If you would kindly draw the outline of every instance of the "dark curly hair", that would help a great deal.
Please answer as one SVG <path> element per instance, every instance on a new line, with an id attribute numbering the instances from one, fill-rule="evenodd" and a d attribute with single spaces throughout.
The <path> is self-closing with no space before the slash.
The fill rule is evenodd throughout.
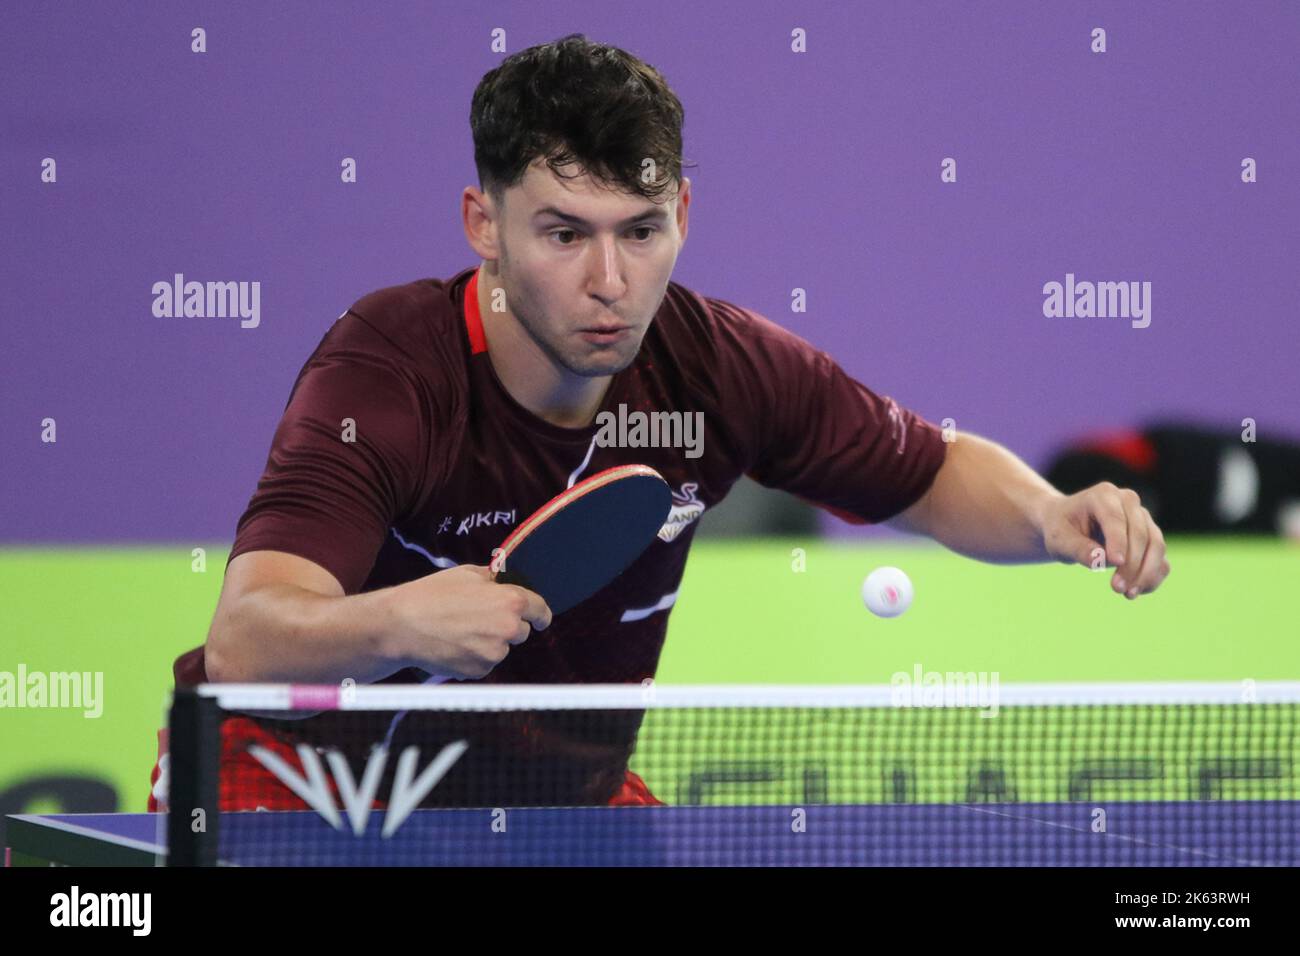
<path id="1" fill-rule="evenodd" d="M 521 182 L 531 162 L 542 156 L 555 174 L 564 177 L 560 169 L 574 165 L 604 186 L 636 194 L 656 202 L 674 184 L 681 186 L 683 107 L 659 71 L 626 51 L 573 34 L 552 42 L 528 48 L 510 56 L 483 77 L 473 94 L 470 117 L 479 187 L 499 202 L 506 189 Z M 643 161 L 653 159 L 655 178 L 643 182 Z"/>

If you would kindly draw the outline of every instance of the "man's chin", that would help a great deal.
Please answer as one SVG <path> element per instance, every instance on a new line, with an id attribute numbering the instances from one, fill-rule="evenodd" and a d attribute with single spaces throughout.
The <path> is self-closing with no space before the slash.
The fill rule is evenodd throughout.
<path id="1" fill-rule="evenodd" d="M 616 374 L 629 366 L 635 358 L 636 352 L 626 355 L 591 355 L 580 357 L 571 357 L 570 361 L 564 363 L 566 368 L 573 374 L 590 378 L 610 376 Z"/>

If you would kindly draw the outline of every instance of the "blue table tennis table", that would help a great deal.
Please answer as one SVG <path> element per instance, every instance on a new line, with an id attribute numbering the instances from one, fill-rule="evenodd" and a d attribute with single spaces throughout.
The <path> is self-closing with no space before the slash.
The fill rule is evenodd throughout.
<path id="1" fill-rule="evenodd" d="M 1183 801 L 1179 802 L 1022 803 L 919 805 L 906 804 L 778 806 L 475 809 L 417 810 L 389 837 L 381 836 L 385 811 L 374 810 L 359 836 L 344 817 L 338 830 L 311 811 L 222 813 L 217 853 L 222 864 L 264 866 L 871 866 L 1300 866 L 1300 801 Z M 159 814 L 10 815 L 7 820 L 10 863 L 104 866 L 153 866 L 165 860 L 165 815 Z"/>

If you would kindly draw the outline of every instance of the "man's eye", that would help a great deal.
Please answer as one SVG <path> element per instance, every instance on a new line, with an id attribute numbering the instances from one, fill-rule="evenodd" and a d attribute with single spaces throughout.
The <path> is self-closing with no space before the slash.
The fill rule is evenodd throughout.
<path id="1" fill-rule="evenodd" d="M 574 244 L 570 241 L 561 240 L 557 237 L 566 236 L 576 237 L 578 235 L 574 229 L 558 229 L 550 232 L 549 235 L 559 241 L 561 245 L 565 245 Z M 634 227 L 633 233 L 645 233 L 645 235 L 637 237 L 641 241 L 648 241 L 658 230 L 655 226 L 642 226 Z"/>

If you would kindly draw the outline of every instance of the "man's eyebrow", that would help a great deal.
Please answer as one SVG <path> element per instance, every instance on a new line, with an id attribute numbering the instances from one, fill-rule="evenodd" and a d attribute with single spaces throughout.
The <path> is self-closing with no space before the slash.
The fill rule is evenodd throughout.
<path id="1" fill-rule="evenodd" d="M 574 225 L 585 227 L 589 227 L 590 223 L 580 217 L 564 212 L 554 206 L 547 206 L 536 211 L 533 215 L 534 219 L 545 216 L 551 216 Z M 627 227 L 643 221 L 667 219 L 669 214 L 665 206 L 658 206 L 655 208 L 644 212 L 623 221 L 620 226 Z"/>

